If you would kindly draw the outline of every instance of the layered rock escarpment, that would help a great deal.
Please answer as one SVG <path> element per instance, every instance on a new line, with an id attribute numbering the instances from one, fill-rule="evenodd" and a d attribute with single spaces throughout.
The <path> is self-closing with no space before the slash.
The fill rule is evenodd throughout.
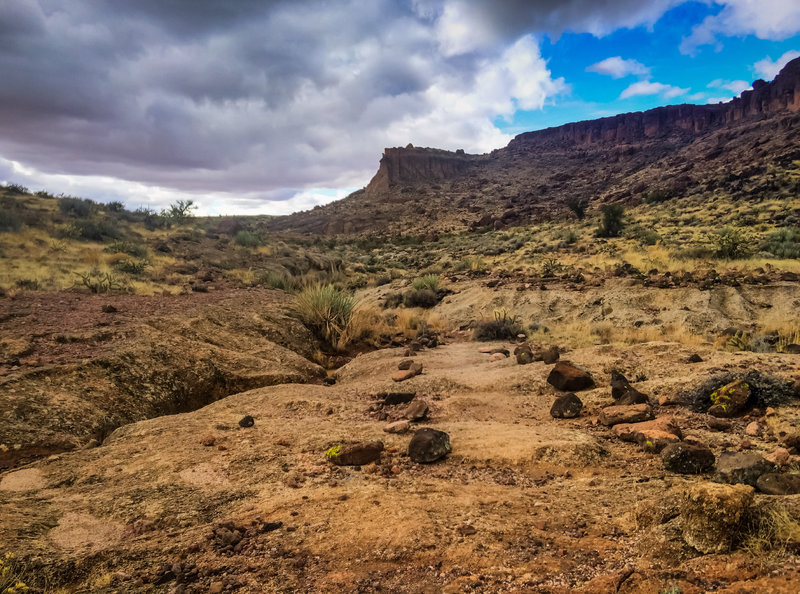
<path id="1" fill-rule="evenodd" d="M 484 155 L 411 146 L 385 149 L 377 173 L 366 187 L 344 199 L 313 210 L 273 220 L 272 229 L 322 234 L 423 234 L 455 231 L 478 227 L 507 227 L 545 218 L 566 210 L 566 202 L 577 197 L 589 204 L 640 201 L 645 192 L 658 188 L 676 198 L 690 190 L 723 192 L 739 199 L 753 193 L 768 191 L 769 183 L 762 178 L 770 163 L 784 169 L 800 157 L 797 130 L 800 126 L 800 57 L 787 64 L 773 81 L 755 80 L 752 88 L 731 101 L 714 105 L 674 105 L 519 134 L 505 147 Z"/>

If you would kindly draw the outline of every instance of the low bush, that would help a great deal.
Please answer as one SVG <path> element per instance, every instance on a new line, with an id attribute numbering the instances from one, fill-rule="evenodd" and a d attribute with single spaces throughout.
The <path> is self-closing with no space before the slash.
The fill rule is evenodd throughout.
<path id="1" fill-rule="evenodd" d="M 123 253 L 136 258 L 146 258 L 147 254 L 147 248 L 143 245 L 134 243 L 134 242 L 126 240 L 116 240 L 103 250 L 107 253 Z"/>
<path id="2" fill-rule="evenodd" d="M 0 232 L 10 232 L 19 230 L 22 225 L 22 220 L 13 212 L 6 210 L 0 210 Z"/>
<path id="3" fill-rule="evenodd" d="M 120 271 L 129 274 L 140 274 L 146 271 L 150 266 L 149 260 L 141 259 L 125 258 L 116 262 L 113 267 Z"/>
<path id="4" fill-rule="evenodd" d="M 72 216 L 79 218 L 86 218 L 91 216 L 98 211 L 99 205 L 91 200 L 67 196 L 59 198 L 58 204 L 60 212 L 65 215 Z"/>
<path id="5" fill-rule="evenodd" d="M 406 292 L 403 296 L 403 306 L 411 308 L 415 307 L 426 308 L 430 308 L 435 306 L 439 300 L 437 293 L 430 289 L 424 288 L 422 289 L 413 289 Z"/>
<path id="6" fill-rule="evenodd" d="M 483 320 L 477 323 L 473 331 L 473 340 L 480 341 L 511 340 L 515 339 L 518 335 L 524 332 L 519 316 L 512 315 L 507 310 L 499 310 L 494 312 L 494 319 L 490 320 Z"/>
<path id="7" fill-rule="evenodd" d="M 245 230 L 240 230 L 235 236 L 234 241 L 236 245 L 248 248 L 254 248 L 262 245 L 262 241 L 258 234 Z"/>
<path id="8" fill-rule="evenodd" d="M 742 229 L 727 227 L 710 233 L 709 238 L 712 248 L 712 253 L 714 257 L 725 259 L 739 259 L 749 257 L 752 252 L 753 238 L 751 234 Z"/>
<path id="9" fill-rule="evenodd" d="M 97 268 L 93 268 L 87 272 L 76 272 L 79 278 L 76 282 L 76 285 L 86 287 L 93 293 L 99 294 L 104 293 L 109 293 L 118 290 L 126 289 L 127 285 L 123 280 L 110 273 L 101 271 Z"/>
<path id="10" fill-rule="evenodd" d="M 485 270 L 487 266 L 484 260 L 481 256 L 466 256 L 454 265 L 453 270 L 456 272 L 469 271 L 476 272 Z"/>
<path id="11" fill-rule="evenodd" d="M 77 237 L 91 241 L 102 241 L 107 238 L 118 238 L 120 235 L 120 231 L 110 220 L 99 218 L 79 220 L 72 223 L 77 232 Z"/>
<path id="12" fill-rule="evenodd" d="M 800 258 L 800 229 L 785 228 L 769 234 L 761 244 L 760 249 L 777 257 L 789 259 Z"/>

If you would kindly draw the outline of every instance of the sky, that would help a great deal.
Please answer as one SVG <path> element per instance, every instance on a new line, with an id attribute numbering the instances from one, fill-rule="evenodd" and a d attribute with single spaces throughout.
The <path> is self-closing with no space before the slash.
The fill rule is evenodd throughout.
<path id="1" fill-rule="evenodd" d="M 341 198 L 366 185 L 377 169 L 383 148 L 409 144 L 481 153 L 505 146 L 516 133 L 670 104 L 727 102 L 759 79 L 771 80 L 786 62 L 800 55 L 800 0 L 603 0 L 103 0 L 0 0 L 0 183 L 18 183 L 28 188 L 159 210 L 178 200 L 194 199 L 200 214 L 286 214 Z"/>

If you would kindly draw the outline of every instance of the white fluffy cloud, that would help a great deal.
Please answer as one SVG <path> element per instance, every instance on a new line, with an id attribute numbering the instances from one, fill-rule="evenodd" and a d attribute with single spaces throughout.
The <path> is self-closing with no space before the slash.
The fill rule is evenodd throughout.
<path id="1" fill-rule="evenodd" d="M 707 45 L 720 46 L 719 36 L 754 35 L 760 39 L 773 40 L 786 39 L 800 32 L 800 3 L 796 0 L 718 0 L 714 3 L 724 7 L 718 14 L 706 17 L 703 22 L 693 28 L 692 33 L 682 41 L 680 48 L 683 53 L 694 54 L 700 46 Z"/>
<path id="2" fill-rule="evenodd" d="M 643 76 L 650 76 L 650 69 L 643 64 L 633 59 L 624 59 L 619 56 L 607 58 L 586 68 L 587 71 L 610 76 L 615 79 L 623 78 L 630 75 Z"/>
<path id="3" fill-rule="evenodd" d="M 758 76 L 766 80 L 772 80 L 788 62 L 800 56 L 800 51 L 793 50 L 789 50 L 779 57 L 776 61 L 772 61 L 770 57 L 767 57 L 755 63 L 753 67 Z"/>
<path id="4" fill-rule="evenodd" d="M 671 99 L 687 93 L 689 89 L 651 81 L 639 81 L 632 84 L 621 92 L 620 99 L 624 99 L 637 96 L 656 95 L 660 95 L 667 99 Z"/>

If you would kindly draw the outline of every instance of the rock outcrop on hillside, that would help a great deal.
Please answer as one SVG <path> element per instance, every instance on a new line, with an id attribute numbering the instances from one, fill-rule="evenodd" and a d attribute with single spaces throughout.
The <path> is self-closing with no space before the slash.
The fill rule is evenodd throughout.
<path id="1" fill-rule="evenodd" d="M 616 201 L 637 202 L 647 190 L 666 190 L 676 198 L 692 190 L 735 193 L 752 180 L 756 190 L 768 166 L 785 167 L 800 158 L 797 129 L 800 124 L 800 57 L 786 65 L 772 82 L 756 80 L 751 89 L 729 102 L 712 105 L 674 105 L 519 134 L 505 147 L 483 156 L 411 146 L 385 149 L 378 171 L 367 187 L 338 202 L 272 221 L 274 229 L 327 234 L 424 234 L 433 231 L 456 231 L 480 225 L 497 228 L 527 223 L 565 211 L 567 201 L 576 198 L 586 200 L 592 205 Z"/>

